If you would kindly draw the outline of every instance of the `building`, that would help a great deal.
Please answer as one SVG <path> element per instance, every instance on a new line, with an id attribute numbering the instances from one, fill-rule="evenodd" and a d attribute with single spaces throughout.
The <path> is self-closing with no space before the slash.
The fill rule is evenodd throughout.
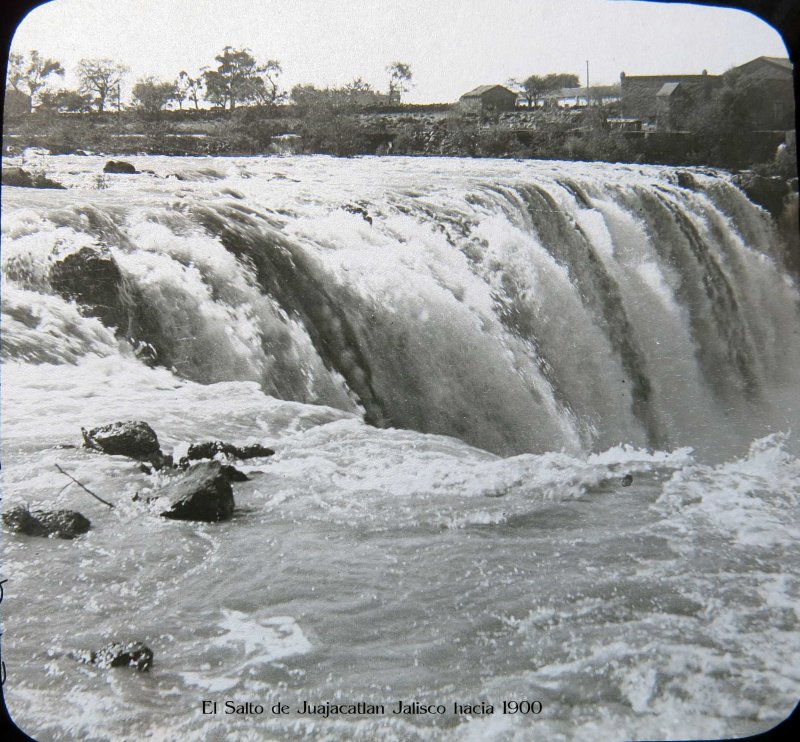
<path id="1" fill-rule="evenodd" d="M 460 97 L 458 105 L 460 112 L 479 114 L 493 112 L 513 111 L 516 104 L 517 94 L 501 85 L 482 85 L 466 93 Z"/>
<path id="2" fill-rule="evenodd" d="M 761 56 L 731 70 L 729 74 L 734 81 L 743 83 L 753 103 L 751 112 L 753 125 L 756 130 L 789 130 L 795 128 L 795 106 L 793 82 L 793 67 L 789 59 Z"/>
<path id="3" fill-rule="evenodd" d="M 704 70 L 701 75 L 670 75 L 632 76 L 620 73 L 620 116 L 629 119 L 638 119 L 648 126 L 664 130 L 681 129 L 681 123 L 687 112 L 692 106 L 711 99 L 724 82 L 722 76 L 710 75 Z"/>
<path id="4" fill-rule="evenodd" d="M 554 104 L 562 108 L 577 108 L 589 105 L 597 105 L 604 106 L 618 101 L 620 97 L 620 90 L 618 86 L 594 86 L 590 87 L 563 88 L 558 91 L 544 95 L 544 99 L 550 104 Z"/>

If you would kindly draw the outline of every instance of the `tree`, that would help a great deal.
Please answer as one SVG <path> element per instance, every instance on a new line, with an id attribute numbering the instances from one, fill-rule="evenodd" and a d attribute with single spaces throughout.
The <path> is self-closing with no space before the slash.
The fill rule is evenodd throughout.
<path id="1" fill-rule="evenodd" d="M 569 73 L 550 73 L 544 76 L 544 88 L 546 92 L 554 92 L 566 88 L 576 88 L 580 87 L 579 78 L 577 75 Z"/>
<path id="2" fill-rule="evenodd" d="M 183 95 L 183 98 L 176 98 L 181 103 L 183 99 L 187 99 L 193 101 L 195 105 L 195 109 L 199 111 L 199 99 L 204 87 L 203 77 L 192 78 L 186 71 L 180 71 L 176 85 L 178 95 Z"/>
<path id="3" fill-rule="evenodd" d="M 98 112 L 104 111 L 107 103 L 116 102 L 117 108 L 121 107 L 121 83 L 129 69 L 109 59 L 84 59 L 79 62 L 77 69 L 80 82 L 80 91 L 93 96 Z"/>
<path id="4" fill-rule="evenodd" d="M 177 97 L 177 88 L 175 83 L 160 81 L 153 77 L 147 77 L 137 82 L 133 89 L 132 94 L 134 105 L 142 112 L 153 114 L 164 108 Z"/>
<path id="5" fill-rule="evenodd" d="M 39 93 L 47 84 L 47 78 L 54 74 L 64 77 L 64 70 L 60 62 L 56 60 L 42 58 L 36 50 L 31 50 L 27 56 L 23 54 L 15 53 L 10 54 L 7 79 L 11 87 L 18 92 L 29 95 L 28 106 L 28 112 L 30 113 L 34 104 L 34 100 Z"/>
<path id="6" fill-rule="evenodd" d="M 763 84 L 758 80 L 753 80 L 730 70 L 723 75 L 723 85 L 719 90 L 705 89 L 692 90 L 682 102 L 682 107 L 672 113 L 681 123 L 681 127 L 695 134 L 698 147 L 698 158 L 701 163 L 736 168 L 750 167 L 756 152 L 753 146 L 752 132 L 758 128 L 758 113 L 768 102 L 763 96 Z"/>
<path id="7" fill-rule="evenodd" d="M 269 60 L 263 65 L 259 65 L 248 49 L 235 49 L 227 45 L 221 54 L 214 57 L 218 64 L 216 69 L 203 71 L 203 77 L 206 89 L 205 98 L 215 105 L 234 110 L 237 104 L 255 101 L 265 104 L 276 103 L 280 96 L 277 82 L 282 70 L 278 60 Z"/>
<path id="8" fill-rule="evenodd" d="M 187 73 L 181 72 L 173 84 L 174 90 L 173 100 L 178 103 L 179 110 L 182 110 L 183 101 L 187 99 L 188 90 L 185 79 L 180 76 Z"/>
<path id="9" fill-rule="evenodd" d="M 62 89 L 56 92 L 52 92 L 47 90 L 41 92 L 40 101 L 40 109 L 63 112 L 78 113 L 84 113 L 91 110 L 92 102 L 91 96 L 83 94 L 75 90 Z"/>
<path id="10" fill-rule="evenodd" d="M 282 73 L 282 69 L 278 60 L 268 60 L 265 64 L 257 68 L 260 82 L 254 82 L 255 99 L 263 105 L 275 105 L 283 97 L 279 90 L 278 83 L 278 78 Z"/>
<path id="11" fill-rule="evenodd" d="M 546 75 L 531 75 L 523 81 L 511 80 L 509 84 L 521 92 L 525 98 L 528 108 L 532 108 L 549 93 L 555 92 L 563 88 L 579 87 L 579 76 L 569 73 L 551 73 Z"/>
<path id="12" fill-rule="evenodd" d="M 399 103 L 401 99 L 402 94 L 410 89 L 411 85 L 412 73 L 410 66 L 406 63 L 394 61 L 385 69 L 389 76 L 389 85 L 388 90 L 390 102 Z"/>
<path id="13" fill-rule="evenodd" d="M 544 82 L 544 77 L 537 75 L 532 75 L 522 81 L 514 80 L 510 80 L 508 84 L 519 91 L 524 97 L 528 108 L 534 107 L 537 103 L 543 92 Z"/>

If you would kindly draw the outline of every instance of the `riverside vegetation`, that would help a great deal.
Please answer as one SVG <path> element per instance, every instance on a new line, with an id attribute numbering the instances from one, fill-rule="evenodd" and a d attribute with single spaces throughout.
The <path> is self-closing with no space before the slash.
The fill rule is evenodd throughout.
<path id="1" fill-rule="evenodd" d="M 413 72 L 409 64 L 397 60 L 386 66 L 387 92 L 378 91 L 360 77 L 336 89 L 301 83 L 287 92 L 279 86 L 283 68 L 277 59 L 257 60 L 249 50 L 226 46 L 210 65 L 193 76 L 183 69 L 172 82 L 145 76 L 132 85 L 129 100 L 122 100 L 129 69 L 112 59 L 82 59 L 75 69 L 80 82 L 78 90 L 54 89 L 53 79 L 66 73 L 59 60 L 43 58 L 36 50 L 10 55 L 4 114 L 3 151 L 9 155 L 30 146 L 44 147 L 54 154 L 88 151 L 112 154 L 239 155 L 297 152 L 344 156 L 389 154 L 614 161 L 680 165 L 700 165 L 740 169 L 770 162 L 785 133 L 759 131 L 755 114 L 762 102 L 758 85 L 730 70 L 719 93 L 710 99 L 693 101 L 682 117 L 679 131 L 639 132 L 619 129 L 620 103 L 599 103 L 578 110 L 546 105 L 546 93 L 579 83 L 576 74 L 555 73 L 508 81 L 528 103 L 528 107 L 505 113 L 487 110 L 478 115 L 466 113 L 449 104 L 403 105 L 402 97 L 412 86 Z M 769 174 L 796 176 L 796 156 L 792 151 Z M 201 99 L 212 107 L 201 108 Z"/>

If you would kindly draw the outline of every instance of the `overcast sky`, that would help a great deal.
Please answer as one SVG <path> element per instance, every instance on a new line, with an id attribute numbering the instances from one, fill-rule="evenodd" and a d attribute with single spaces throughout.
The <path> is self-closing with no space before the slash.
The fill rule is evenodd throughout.
<path id="1" fill-rule="evenodd" d="M 761 55 L 788 56 L 780 35 L 763 21 L 743 11 L 712 7 L 603 0 L 53 0 L 28 14 L 15 34 L 12 51 L 36 50 L 61 60 L 68 72 L 63 85 L 75 88 L 74 66 L 81 58 L 113 58 L 131 69 L 128 88 L 137 78 L 152 75 L 172 81 L 183 68 L 192 74 L 213 63 L 215 55 L 226 45 L 249 48 L 258 59 L 278 59 L 283 67 L 282 87 L 289 90 L 293 84 L 341 85 L 359 76 L 379 89 L 386 89 L 385 67 L 396 59 L 412 65 L 414 87 L 405 99 L 412 102 L 450 102 L 474 86 L 550 72 L 572 72 L 584 83 L 588 59 L 591 84 L 617 83 L 620 71 L 633 74 L 721 72 Z"/>

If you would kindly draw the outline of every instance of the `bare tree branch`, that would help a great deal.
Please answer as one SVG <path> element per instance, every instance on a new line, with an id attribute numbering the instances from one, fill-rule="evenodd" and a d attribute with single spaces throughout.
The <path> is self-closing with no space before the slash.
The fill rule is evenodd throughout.
<path id="1" fill-rule="evenodd" d="M 115 507 L 113 504 L 106 501 L 101 498 L 90 490 L 84 485 L 67 472 L 61 468 L 57 463 L 55 466 L 62 474 L 66 476 L 79 486 L 85 491 L 93 497 L 102 503 L 111 508 Z"/>

